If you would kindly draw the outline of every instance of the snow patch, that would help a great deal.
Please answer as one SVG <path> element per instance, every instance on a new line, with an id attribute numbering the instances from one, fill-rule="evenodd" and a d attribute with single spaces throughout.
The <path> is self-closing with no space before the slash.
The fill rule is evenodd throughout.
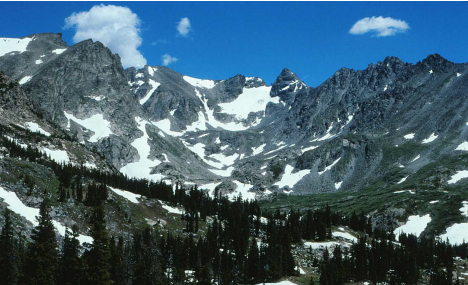
<path id="1" fill-rule="evenodd" d="M 312 146 L 305 148 L 301 149 L 301 152 L 302 154 L 310 150 L 316 149 L 318 146 Z"/>
<path id="2" fill-rule="evenodd" d="M 457 171 L 457 173 L 453 175 L 452 176 L 450 180 L 448 180 L 448 184 L 453 184 L 464 178 L 468 178 L 468 172 L 467 170 L 463 170 L 461 171 Z"/>
<path id="3" fill-rule="evenodd" d="M 458 73 L 456 73 L 457 77 L 459 77 L 463 74 Z"/>
<path id="4" fill-rule="evenodd" d="M 295 173 L 291 173 L 294 169 L 294 167 L 290 165 L 286 165 L 285 169 L 280 181 L 277 182 L 273 185 L 277 185 L 280 188 L 287 186 L 291 188 L 303 178 L 303 177 L 311 172 L 310 170 L 301 170 Z"/>
<path id="5" fill-rule="evenodd" d="M 427 215 L 421 216 L 417 215 L 409 216 L 408 221 L 403 225 L 394 230 L 395 235 L 397 241 L 398 237 L 401 233 L 412 234 L 418 237 L 425 229 L 427 225 L 431 220 L 430 214 L 425 214 Z"/>
<path id="6" fill-rule="evenodd" d="M 138 204 L 139 202 L 137 198 L 141 198 L 141 195 L 138 195 L 131 192 L 115 188 L 108 186 L 113 192 L 122 197 L 133 203 Z"/>
<path id="7" fill-rule="evenodd" d="M 435 135 L 433 132 L 428 138 L 423 140 L 422 143 L 425 144 L 429 143 L 435 140 L 438 136 L 439 135 Z"/>
<path id="8" fill-rule="evenodd" d="M 236 190 L 231 193 L 230 193 L 227 195 L 230 200 L 233 201 L 240 195 L 242 195 L 242 199 L 245 200 L 254 200 L 255 198 L 255 193 L 251 192 L 249 192 L 247 191 L 253 187 L 253 185 L 249 184 L 245 184 L 240 182 L 236 180 L 232 181 L 236 184 Z"/>
<path id="9" fill-rule="evenodd" d="M 69 157 L 66 151 L 62 150 L 54 150 L 47 148 L 43 148 L 43 151 L 54 160 L 59 163 L 64 162 L 66 163 L 70 161 Z"/>
<path id="10" fill-rule="evenodd" d="M 36 220 L 36 216 L 39 216 L 39 209 L 34 208 L 24 205 L 22 201 L 18 198 L 15 192 L 6 191 L 4 188 L 0 187 L 0 198 L 2 198 L 7 205 L 8 203 L 10 210 L 11 210 L 19 215 L 23 216 L 25 218 L 35 226 L 38 226 L 38 221 Z M 63 236 L 65 235 L 65 231 L 66 227 L 56 221 L 53 221 L 53 224 L 57 231 Z M 77 239 L 82 243 L 91 243 L 94 241 L 91 237 L 83 235 L 79 235 Z"/>
<path id="11" fill-rule="evenodd" d="M 357 242 L 357 238 L 350 234 L 346 232 L 344 232 L 334 231 L 333 233 L 332 231 L 332 236 L 335 237 L 339 237 L 355 242 Z"/>
<path id="12" fill-rule="evenodd" d="M 66 51 L 66 47 L 65 49 L 56 49 L 51 52 L 55 53 L 59 55 L 60 54 L 61 54 Z"/>
<path id="13" fill-rule="evenodd" d="M 411 133 L 406 135 L 403 137 L 406 139 L 413 139 L 415 135 L 414 133 Z"/>
<path id="14" fill-rule="evenodd" d="M 170 206 L 160 201 L 162 205 L 162 209 L 163 208 L 169 212 L 169 213 L 176 214 L 183 214 L 183 210 L 182 212 L 180 209 L 173 207 Z"/>
<path id="15" fill-rule="evenodd" d="M 138 128 L 143 132 L 143 136 L 134 140 L 131 144 L 138 151 L 140 158 L 138 162 L 129 163 L 120 169 L 120 171 L 130 177 L 133 177 L 141 179 L 147 179 L 156 181 L 161 180 L 163 176 L 160 174 L 151 174 L 151 169 L 161 163 L 158 159 L 151 160 L 147 157 L 150 155 L 150 147 L 148 143 L 149 137 L 146 131 L 146 125 L 150 123 L 138 117 L 134 118 L 138 124 Z"/>
<path id="16" fill-rule="evenodd" d="M 438 200 L 434 200 L 429 202 L 431 204 L 437 203 L 440 201 Z"/>
<path id="17" fill-rule="evenodd" d="M 416 194 L 414 191 L 410 190 L 400 190 L 398 191 L 392 192 L 396 194 L 408 192 L 410 194 Z"/>
<path id="18" fill-rule="evenodd" d="M 230 177 L 232 172 L 234 169 L 234 167 L 230 167 L 224 170 L 209 169 L 207 169 L 211 172 L 217 175 L 224 177 Z"/>
<path id="19" fill-rule="evenodd" d="M 147 67 L 148 73 L 151 75 L 149 76 L 154 76 L 154 74 L 157 70 L 157 68 L 154 68 L 150 66 Z"/>
<path id="20" fill-rule="evenodd" d="M 339 190 L 338 189 L 342 186 L 340 185 L 344 182 L 342 181 L 335 183 L 335 189 Z"/>
<path id="21" fill-rule="evenodd" d="M 151 79 L 149 79 L 149 84 L 151 85 L 151 89 L 146 95 L 146 96 L 139 101 L 142 106 L 150 97 L 151 97 L 154 92 L 161 84 Z M 149 70 L 152 68 L 148 67 L 148 71 Z"/>
<path id="22" fill-rule="evenodd" d="M 187 82 L 193 86 L 198 87 L 210 89 L 214 87 L 217 84 L 212 80 L 210 80 L 198 79 L 187 76 L 183 76 L 183 79 Z"/>
<path id="23" fill-rule="evenodd" d="M 209 194 L 212 198 L 214 195 L 214 193 L 215 189 L 218 185 L 222 183 L 223 182 L 217 182 L 213 183 L 210 183 L 199 186 L 199 189 L 205 189 L 209 191 Z"/>
<path id="24" fill-rule="evenodd" d="M 459 145 L 458 146 L 455 150 L 468 151 L 468 142 L 464 141 L 466 142 L 464 142 Z"/>
<path id="25" fill-rule="evenodd" d="M 252 147 L 252 151 L 253 151 L 252 155 L 255 156 L 263 152 L 264 150 L 264 146 L 265 148 L 266 144 L 263 144 L 257 147 Z"/>
<path id="26" fill-rule="evenodd" d="M 46 136 L 50 136 L 51 134 L 48 132 L 42 129 L 37 123 L 33 122 L 26 122 L 25 124 L 27 128 L 33 132 L 38 132 Z"/>
<path id="27" fill-rule="evenodd" d="M 40 59 L 39 59 L 35 61 L 35 65 L 36 63 L 38 65 L 43 63 L 44 62 Z"/>
<path id="28" fill-rule="evenodd" d="M 0 38 L 0 56 L 3 56 L 8 53 L 13 52 L 17 52 L 21 53 L 26 51 L 28 46 L 32 39 L 33 38 L 25 38 L 21 39 L 17 38 Z"/>
<path id="29" fill-rule="evenodd" d="M 418 156 L 414 158 L 411 162 L 413 162 L 419 159 L 420 157 L 420 155 L 418 155 Z"/>
<path id="30" fill-rule="evenodd" d="M 321 175 L 326 172 L 326 171 L 331 170 L 332 167 L 340 161 L 341 157 L 336 160 L 330 165 L 326 167 L 325 168 L 323 171 L 317 173 L 320 175 Z"/>
<path id="31" fill-rule="evenodd" d="M 255 112 L 264 111 L 268 103 L 271 102 L 276 104 L 279 103 L 279 97 L 270 97 L 270 93 L 271 87 L 263 86 L 255 88 L 248 88 L 244 87 L 242 93 L 234 101 L 227 103 L 222 103 L 218 105 L 222 108 L 221 113 L 231 114 L 235 115 L 238 120 L 242 120 L 246 119 L 250 113 Z"/>
<path id="32" fill-rule="evenodd" d="M 155 122 L 150 122 L 154 125 L 163 131 L 163 132 L 172 136 L 178 137 L 183 135 L 185 133 L 181 132 L 176 132 L 171 130 L 171 123 L 169 119 L 166 119 Z"/>
<path id="33" fill-rule="evenodd" d="M 305 248 L 318 249 L 328 247 L 326 248 L 331 248 L 331 247 L 340 245 L 340 243 L 332 241 L 330 242 L 304 242 L 304 246 Z"/>
<path id="34" fill-rule="evenodd" d="M 400 184 L 404 182 L 405 180 L 406 182 L 406 179 L 410 176 L 407 176 L 403 178 L 398 182 L 396 183 L 399 184 Z"/>
<path id="35" fill-rule="evenodd" d="M 462 214 L 462 216 L 467 217 L 468 217 L 468 203 L 467 201 L 463 201 L 462 204 L 463 206 L 459 209 Z"/>
<path id="36" fill-rule="evenodd" d="M 442 235 L 440 235 L 441 240 L 444 241 L 447 239 L 449 239 L 450 244 L 454 245 L 457 244 L 461 244 L 466 241 L 468 241 L 468 223 L 456 223 L 458 224 L 454 224 L 446 229 L 446 233 Z"/>
<path id="37" fill-rule="evenodd" d="M 22 78 L 19 82 L 19 84 L 23 85 L 30 81 L 32 78 L 32 76 L 26 76 Z"/>
<path id="38" fill-rule="evenodd" d="M 65 116 L 67 117 L 68 121 L 67 129 L 71 128 L 70 127 L 70 120 L 72 120 L 84 127 L 94 132 L 94 135 L 90 137 L 89 142 L 98 142 L 99 139 L 107 137 L 113 133 L 110 129 L 110 122 L 104 119 L 103 114 L 96 114 L 86 119 L 79 119 L 68 113 L 64 111 Z"/>

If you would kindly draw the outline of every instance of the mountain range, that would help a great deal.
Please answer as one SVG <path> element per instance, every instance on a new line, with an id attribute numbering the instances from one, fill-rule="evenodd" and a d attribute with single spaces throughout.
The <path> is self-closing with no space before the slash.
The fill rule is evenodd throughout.
<path id="1" fill-rule="evenodd" d="M 231 197 L 256 198 L 267 202 L 291 196 L 324 193 L 353 194 L 371 190 L 378 194 L 383 191 L 415 193 L 422 191 L 446 191 L 449 197 L 450 191 L 467 187 L 468 175 L 468 64 L 451 62 L 436 53 L 415 64 L 406 63 L 395 57 L 388 57 L 362 70 L 342 68 L 317 87 L 309 87 L 291 70 L 284 68 L 273 84 L 269 85 L 259 78 L 239 75 L 223 80 L 197 79 L 177 72 L 165 66 L 146 66 L 140 69 L 122 67 L 119 55 L 113 53 L 101 43 L 88 40 L 69 46 L 62 40 L 61 34 L 44 33 L 18 38 L 0 38 L 0 124 L 9 131 L 12 138 L 26 130 L 42 133 L 41 139 L 29 140 L 16 138 L 24 146 L 31 145 L 46 153 L 55 160 L 133 177 L 189 186 L 196 185 L 212 194 L 217 190 Z"/>

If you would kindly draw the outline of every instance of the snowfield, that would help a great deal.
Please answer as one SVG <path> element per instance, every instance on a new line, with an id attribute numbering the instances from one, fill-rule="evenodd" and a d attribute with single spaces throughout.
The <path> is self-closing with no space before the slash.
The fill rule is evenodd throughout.
<path id="1" fill-rule="evenodd" d="M 468 223 L 458 223 L 456 224 L 451 225 L 453 226 L 448 227 L 445 234 L 440 235 L 441 240 L 444 241 L 449 238 L 449 243 L 453 245 L 457 244 L 461 244 L 465 241 L 468 241 Z"/>
<path id="2" fill-rule="evenodd" d="M 37 123 L 31 122 L 26 122 L 25 125 L 30 131 L 34 132 L 38 132 L 45 135 L 45 136 L 49 136 L 52 135 L 48 132 L 42 129 Z"/>
<path id="3" fill-rule="evenodd" d="M 204 189 L 209 191 L 210 198 L 211 197 L 215 196 L 214 195 L 214 191 L 217 186 L 223 182 L 214 182 L 216 183 L 212 183 L 201 185 L 197 188 L 202 189 Z"/>
<path id="4" fill-rule="evenodd" d="M 163 208 L 169 212 L 169 213 L 176 214 L 183 214 L 183 211 L 179 210 L 178 208 L 172 207 L 168 205 L 161 201 L 160 202 L 162 206 L 162 208 Z"/>
<path id="5" fill-rule="evenodd" d="M 71 128 L 70 127 L 70 120 L 72 120 L 85 128 L 94 132 L 93 136 L 90 137 L 89 142 L 98 142 L 102 138 L 108 137 L 109 135 L 113 134 L 110 128 L 110 122 L 104 119 L 103 114 L 96 114 L 86 119 L 79 119 L 68 113 L 64 111 L 65 116 L 67 117 L 68 121 L 67 129 Z"/>
<path id="6" fill-rule="evenodd" d="M 39 225 L 37 219 L 36 221 L 36 216 L 39 216 L 39 209 L 34 208 L 24 205 L 22 201 L 18 198 L 15 192 L 6 191 L 3 187 L 0 187 L 0 196 L 7 205 L 8 203 L 8 208 L 17 214 L 22 216 L 25 218 L 35 226 Z M 65 234 L 66 227 L 56 221 L 53 221 L 54 226 L 60 235 L 64 236 Z M 77 239 L 82 243 L 92 243 L 93 239 L 91 237 L 83 235 L 79 235 Z"/>
<path id="7" fill-rule="evenodd" d="M 67 163 L 71 160 L 70 159 L 66 151 L 62 150 L 53 150 L 45 147 L 41 150 L 51 157 L 51 159 L 52 159 L 59 163 L 63 162 Z"/>
<path id="8" fill-rule="evenodd" d="M 143 136 L 134 140 L 131 144 L 138 151 L 140 158 L 138 162 L 129 163 L 120 169 L 120 171 L 130 177 L 134 177 L 140 179 L 145 178 L 149 180 L 159 181 L 164 177 L 160 174 L 150 174 L 152 168 L 162 163 L 158 159 L 151 160 L 147 157 L 150 155 L 150 147 L 148 144 L 149 137 L 146 131 L 146 124 L 150 123 L 137 117 L 135 119 L 139 125 L 139 129 L 143 132 Z"/>
<path id="9" fill-rule="evenodd" d="M 183 76 L 183 79 L 190 84 L 195 87 L 205 88 L 209 89 L 213 88 L 216 84 L 213 80 L 210 80 L 198 79 L 187 76 Z"/>
<path id="10" fill-rule="evenodd" d="M 459 145 L 458 146 L 455 150 L 468 151 L 468 142 L 464 141 L 466 142 L 464 142 Z"/>
<path id="11" fill-rule="evenodd" d="M 233 201 L 240 195 L 242 195 L 242 199 L 245 200 L 254 200 L 255 198 L 255 193 L 251 192 L 249 192 L 247 191 L 253 187 L 253 185 L 249 184 L 245 184 L 240 182 L 236 180 L 235 180 L 232 182 L 236 184 L 236 189 L 231 193 L 230 193 L 227 195 L 230 200 Z"/>
<path id="12" fill-rule="evenodd" d="M 457 173 L 453 175 L 452 175 L 451 179 L 447 181 L 449 183 L 447 184 L 452 184 L 456 183 L 460 180 L 464 178 L 468 178 L 468 172 L 467 170 L 463 170 L 461 171 L 457 171 Z"/>
<path id="13" fill-rule="evenodd" d="M 407 223 L 401 226 L 394 230 L 394 233 L 397 240 L 400 233 L 412 234 L 418 237 L 425 229 L 427 225 L 431 220 L 430 214 L 427 214 L 423 216 L 414 215 L 409 217 Z"/>
<path id="14" fill-rule="evenodd" d="M 221 113 L 231 114 L 236 116 L 237 119 L 241 120 L 246 119 L 251 112 L 255 112 L 264 111 L 268 103 L 271 102 L 276 104 L 279 103 L 279 97 L 270 97 L 270 93 L 271 87 L 262 86 L 255 88 L 243 88 L 243 92 L 233 101 L 228 103 L 223 103 L 219 104 L 222 110 Z"/>
<path id="15" fill-rule="evenodd" d="M 115 188 L 108 186 L 113 192 L 122 197 L 133 203 L 138 204 L 139 202 L 137 198 L 141 198 L 141 195 L 138 195 L 131 192 Z"/>
<path id="16" fill-rule="evenodd" d="M 286 165 L 285 169 L 280 181 L 277 182 L 273 185 L 277 185 L 280 188 L 287 186 L 291 188 L 297 183 L 305 176 L 311 172 L 310 170 L 301 170 L 295 173 L 291 173 L 294 169 L 294 167 L 290 165 Z"/>
<path id="17" fill-rule="evenodd" d="M 266 144 L 263 144 L 257 147 L 252 147 L 252 152 L 253 150 L 252 156 L 255 156 L 263 152 L 264 150 L 264 146 L 265 148 Z"/>
<path id="18" fill-rule="evenodd" d="M 21 53 L 26 51 L 29 44 L 33 39 L 34 38 L 25 38 L 21 39 L 17 38 L 0 38 L 0 56 L 3 56 L 8 53 L 13 52 L 17 52 Z"/>

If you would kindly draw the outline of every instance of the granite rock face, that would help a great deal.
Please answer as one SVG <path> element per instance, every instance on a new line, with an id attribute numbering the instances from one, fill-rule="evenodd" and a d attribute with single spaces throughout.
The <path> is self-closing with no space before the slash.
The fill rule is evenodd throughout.
<path id="1" fill-rule="evenodd" d="M 249 185 L 250 191 L 266 196 L 277 193 L 301 194 L 347 190 L 356 191 L 384 181 L 384 187 L 395 185 L 404 177 L 434 180 L 433 174 L 425 178 L 415 174 L 435 163 L 440 163 L 463 153 L 456 148 L 468 139 L 466 124 L 468 116 L 468 65 L 453 63 L 436 54 L 415 64 L 405 63 L 396 57 L 389 57 L 362 70 L 342 68 L 318 87 L 309 87 L 291 71 L 285 68 L 270 87 L 261 78 L 236 75 L 225 80 L 195 79 L 162 66 L 123 69 L 119 57 L 100 43 L 88 40 L 69 47 L 58 34 L 38 34 L 23 38 L 29 41 L 26 50 L 7 53 L 0 57 L 0 70 L 23 86 L 23 96 L 2 95 L 2 109 L 12 105 L 32 109 L 28 116 L 40 113 L 43 128 L 67 134 L 83 147 L 101 154 L 116 169 L 139 178 L 166 179 L 175 182 L 191 182 L 200 185 L 216 185 L 224 193 L 240 191 L 239 185 Z M 461 162 L 446 168 L 453 173 L 464 168 Z M 20 124 L 30 120 L 20 116 L 10 119 Z M 450 176 L 438 177 L 446 183 Z"/>

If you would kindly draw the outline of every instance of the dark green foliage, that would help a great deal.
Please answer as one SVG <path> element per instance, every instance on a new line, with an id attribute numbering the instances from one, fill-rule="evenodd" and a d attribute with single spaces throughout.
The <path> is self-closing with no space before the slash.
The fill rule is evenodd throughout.
<path id="1" fill-rule="evenodd" d="M 93 285 L 109 285 L 113 284 L 110 273 L 111 267 L 110 261 L 111 259 L 111 255 L 109 243 L 109 237 L 106 228 L 104 208 L 100 205 L 95 207 L 91 221 L 92 223 L 92 230 L 91 235 L 93 239 L 92 249 L 85 255 L 85 259 L 87 266 L 87 277 L 86 284 Z"/>
<path id="2" fill-rule="evenodd" d="M 50 205 L 48 200 L 44 200 L 41 204 L 40 208 L 39 217 L 37 217 L 38 224 L 33 231 L 31 236 L 32 242 L 28 247 L 26 259 L 24 267 L 24 280 L 20 283 L 30 285 L 51 285 L 56 284 L 57 263 L 58 259 L 57 244 L 52 219 L 49 214 L 50 210 Z"/>
<path id="3" fill-rule="evenodd" d="M 17 244 L 14 238 L 14 233 L 12 228 L 11 217 L 11 211 L 6 207 L 4 217 L 5 215 L 5 224 L 1 231 L 0 238 L 0 285 L 10 285 L 17 284 L 19 275 L 19 253 L 17 248 Z"/>
<path id="4" fill-rule="evenodd" d="M 77 238 L 78 236 L 77 229 L 76 225 L 73 225 L 71 234 L 67 227 L 63 243 L 63 252 L 60 259 L 59 269 L 60 267 L 59 276 L 59 280 L 58 284 L 65 285 L 79 284 L 83 284 L 82 276 L 84 273 L 83 263 L 79 256 L 81 248 L 80 244 Z"/>

